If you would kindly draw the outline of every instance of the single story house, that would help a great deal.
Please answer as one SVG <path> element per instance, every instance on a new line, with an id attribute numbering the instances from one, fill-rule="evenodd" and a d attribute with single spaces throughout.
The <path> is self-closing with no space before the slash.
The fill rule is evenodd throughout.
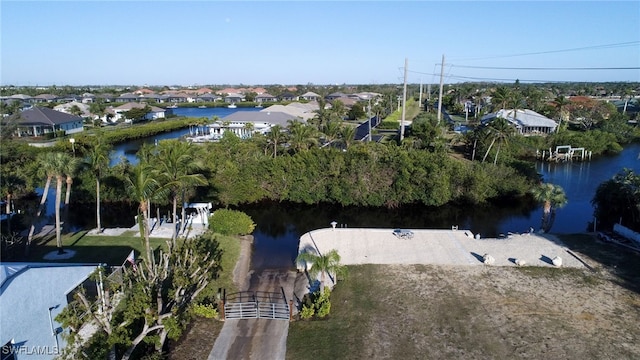
<path id="1" fill-rule="evenodd" d="M 300 96 L 300 99 L 310 101 L 316 101 L 321 97 L 320 95 L 313 92 L 306 92 Z"/>
<path id="2" fill-rule="evenodd" d="M 125 103 L 130 102 L 138 101 L 139 97 L 139 96 L 133 93 L 124 93 L 115 99 L 115 102 Z"/>
<path id="3" fill-rule="evenodd" d="M 305 121 L 298 117 L 284 112 L 276 111 L 263 111 L 269 108 L 259 111 L 239 111 L 224 117 L 218 121 L 209 125 L 210 133 L 215 136 L 222 136 L 226 131 L 230 131 L 240 138 L 250 138 L 255 133 L 265 134 L 269 132 L 274 125 L 279 125 L 286 128 L 290 121 Z"/>
<path id="4" fill-rule="evenodd" d="M 56 102 L 58 98 L 56 95 L 50 94 L 41 94 L 32 98 L 32 103 L 47 103 Z"/>
<path id="5" fill-rule="evenodd" d="M 53 109 L 57 111 L 63 112 L 69 114 L 73 114 L 71 109 L 75 106 L 80 110 L 81 114 L 78 115 L 87 118 L 93 117 L 92 116 L 90 112 L 89 107 L 90 106 L 85 103 L 83 103 L 74 101 L 72 102 L 66 103 L 58 105 L 56 105 Z"/>
<path id="6" fill-rule="evenodd" d="M 56 358 L 67 345 L 62 335 L 64 330 L 55 318 L 68 304 L 73 290 L 84 283 L 88 290 L 95 290 L 95 284 L 87 279 L 97 269 L 97 265 L 83 264 L 37 263 L 1 263 L 0 268 L 0 340 L 2 348 L 1 359 L 40 360 L 50 360 Z"/>
<path id="7" fill-rule="evenodd" d="M 282 101 L 297 101 L 299 97 L 291 93 L 284 93 L 280 95 L 281 102 Z"/>
<path id="8" fill-rule="evenodd" d="M 287 105 L 273 105 L 261 110 L 260 112 L 282 112 L 300 119 L 307 121 L 315 117 L 319 108 L 318 103 L 314 102 L 305 104 L 294 102 Z"/>
<path id="9" fill-rule="evenodd" d="M 274 96 L 267 93 L 263 93 L 265 94 L 260 94 L 255 97 L 255 102 L 259 103 L 272 102 L 276 102 L 277 100 L 278 99 Z"/>
<path id="10" fill-rule="evenodd" d="M 130 120 L 124 119 L 124 114 L 134 108 L 143 108 L 146 106 L 150 107 L 150 112 L 146 113 L 145 120 L 154 120 L 160 118 L 165 118 L 166 109 L 153 106 L 150 106 L 148 104 L 144 103 L 131 102 L 131 103 L 124 104 L 114 108 L 109 108 L 112 110 L 113 118 L 110 120 L 116 122 L 122 119 L 126 122 Z M 104 118 L 102 122 L 106 121 Z"/>
<path id="11" fill-rule="evenodd" d="M 239 102 L 244 101 L 244 97 L 245 98 L 242 94 L 236 93 L 228 93 L 224 98 L 225 103 L 233 104 Z"/>
<path id="12" fill-rule="evenodd" d="M 217 101 L 222 100 L 222 97 L 218 96 L 219 95 L 214 95 L 210 93 L 204 93 L 206 94 L 199 95 L 197 98 L 196 102 L 213 102 Z"/>
<path id="13" fill-rule="evenodd" d="M 51 109 L 44 107 L 33 107 L 21 112 L 18 118 L 17 131 L 17 136 L 42 136 L 48 133 L 54 133 L 61 130 L 68 134 L 78 133 L 84 130 L 83 125 L 84 119 L 80 116 L 73 115 Z"/>
<path id="14" fill-rule="evenodd" d="M 529 135 L 535 135 L 546 134 L 554 132 L 558 125 L 555 121 L 533 111 L 526 109 L 502 109 L 497 112 L 485 115 L 481 119 L 481 124 L 486 124 L 497 118 L 502 118 L 508 121 L 520 134 Z"/>

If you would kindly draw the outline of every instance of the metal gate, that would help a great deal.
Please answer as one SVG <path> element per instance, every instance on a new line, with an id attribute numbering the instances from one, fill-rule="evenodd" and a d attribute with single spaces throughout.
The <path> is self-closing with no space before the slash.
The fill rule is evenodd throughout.
<path id="1" fill-rule="evenodd" d="M 267 319 L 290 320 L 290 307 L 284 295 L 284 291 L 281 287 L 281 292 L 273 292 L 245 291 L 231 294 L 224 296 L 224 315 L 225 319 Z"/>

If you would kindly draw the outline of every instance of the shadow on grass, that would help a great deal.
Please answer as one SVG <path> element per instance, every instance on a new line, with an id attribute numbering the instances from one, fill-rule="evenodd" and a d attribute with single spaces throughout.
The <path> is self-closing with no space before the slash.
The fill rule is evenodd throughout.
<path id="1" fill-rule="evenodd" d="M 75 251 L 75 255 L 70 259 L 45 260 L 44 256 L 52 252 L 57 251 L 57 242 L 55 236 L 51 237 L 48 236 L 40 239 L 32 245 L 28 257 L 23 254 L 19 254 L 12 259 L 12 261 L 21 262 L 43 262 L 66 263 L 104 263 L 117 266 L 121 265 L 133 249 L 136 253 L 136 257 L 140 256 L 144 251 L 144 246 L 141 238 L 133 236 L 100 236 L 88 235 L 87 231 L 80 231 L 72 233 L 65 234 L 62 239 L 62 245 L 64 249 Z M 161 248 L 166 248 L 166 239 L 158 238 L 150 238 L 150 244 L 156 253 Z"/>
<path id="2" fill-rule="evenodd" d="M 628 249 L 599 241 L 595 235 L 591 234 L 573 234 L 569 235 L 558 235 L 559 239 L 570 249 L 586 256 L 608 270 L 616 276 L 614 280 L 617 284 L 637 293 L 640 293 L 640 254 Z"/>

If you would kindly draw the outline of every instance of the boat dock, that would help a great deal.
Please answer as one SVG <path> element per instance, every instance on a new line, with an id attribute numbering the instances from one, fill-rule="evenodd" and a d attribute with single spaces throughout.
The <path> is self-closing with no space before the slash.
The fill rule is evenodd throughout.
<path id="1" fill-rule="evenodd" d="M 539 159 L 550 162 L 556 162 L 579 161 L 591 160 L 592 155 L 592 151 L 586 151 L 585 148 L 579 147 L 580 148 L 575 148 L 570 145 L 564 145 L 562 146 L 556 146 L 555 152 L 550 147 L 548 151 L 544 150 L 540 151 L 541 150 L 536 150 L 536 158 Z"/>

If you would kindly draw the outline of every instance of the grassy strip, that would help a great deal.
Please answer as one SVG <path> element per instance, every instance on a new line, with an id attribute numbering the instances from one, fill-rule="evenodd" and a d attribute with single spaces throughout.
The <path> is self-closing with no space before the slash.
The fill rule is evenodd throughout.
<path id="1" fill-rule="evenodd" d="M 114 266 L 122 265 L 131 250 L 135 250 L 137 255 L 144 253 L 144 244 L 142 238 L 135 236 L 95 236 L 87 235 L 87 231 L 82 231 L 71 234 L 63 235 L 62 240 L 63 248 L 66 250 L 75 251 L 75 255 L 71 259 L 51 260 L 51 262 L 64 263 L 93 263 L 91 264 L 104 263 Z M 26 261 L 37 262 L 45 261 L 44 256 L 49 253 L 57 251 L 57 246 L 55 236 L 47 238 L 44 243 L 33 247 L 29 256 Z M 151 238 L 150 243 L 153 249 L 166 248 L 167 239 L 161 238 Z"/>
<path id="2" fill-rule="evenodd" d="M 297 321 L 290 324 L 288 333 L 286 359 L 335 359 L 346 358 L 348 354 L 354 354 L 361 353 L 365 346 L 365 332 L 370 326 L 371 317 L 383 311 L 383 306 L 376 297 L 371 295 L 384 290 L 380 283 L 375 283 L 376 266 L 371 265 L 349 266 L 349 274 L 348 279 L 339 284 L 334 290 L 331 296 L 332 307 L 331 313 L 325 320 L 313 321 Z"/>
<path id="3" fill-rule="evenodd" d="M 218 278 L 212 285 L 216 287 L 216 292 L 218 287 L 227 289 L 227 293 L 237 291 L 237 289 L 233 282 L 233 271 L 239 258 L 241 249 L 240 242 L 237 237 L 221 235 L 216 235 L 216 238 L 222 251 L 223 251 L 221 261 L 221 271 Z"/>

